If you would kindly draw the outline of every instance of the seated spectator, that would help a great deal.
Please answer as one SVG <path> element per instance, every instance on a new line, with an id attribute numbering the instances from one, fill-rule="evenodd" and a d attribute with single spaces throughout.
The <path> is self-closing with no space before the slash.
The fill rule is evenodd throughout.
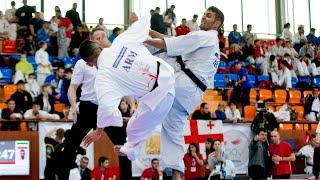
<path id="1" fill-rule="evenodd" d="M 141 175 L 141 180 L 151 180 L 149 179 L 156 180 L 161 180 L 163 176 L 163 173 L 160 166 L 159 161 L 160 160 L 156 159 L 157 158 L 151 160 L 151 167 L 143 170 L 142 174 Z"/>
<path id="2" fill-rule="evenodd" d="M 211 153 L 214 152 L 214 139 L 210 138 L 207 138 L 205 142 L 205 147 L 206 159 L 204 161 L 204 165 L 206 166 L 205 175 L 205 179 L 208 179 L 209 175 L 210 175 L 211 171 L 208 164 L 208 158 Z"/>
<path id="3" fill-rule="evenodd" d="M 276 43 L 273 47 L 272 45 L 271 53 L 272 55 L 279 56 L 283 56 L 284 54 L 284 49 L 281 44 L 282 44 L 282 39 L 280 38 L 276 38 Z"/>
<path id="4" fill-rule="evenodd" d="M 311 42 L 309 41 L 307 41 L 306 45 L 302 46 L 299 52 L 300 57 L 304 57 L 307 53 L 308 54 L 311 56 L 311 59 L 314 59 L 315 56 L 314 49 Z"/>
<path id="5" fill-rule="evenodd" d="M 254 57 L 257 58 L 264 56 L 264 52 L 263 49 L 260 44 L 260 40 L 255 40 L 254 43 L 254 50 L 255 54 L 254 52 Z"/>
<path id="6" fill-rule="evenodd" d="M 217 140 L 215 140 L 214 143 L 214 150 L 210 155 L 209 153 L 208 161 L 208 165 L 211 172 L 210 175 L 210 179 L 220 179 L 220 175 L 222 168 L 221 168 L 225 162 L 226 161 L 224 152 L 222 150 L 221 145 L 222 147 L 221 141 Z"/>
<path id="7" fill-rule="evenodd" d="M 310 76 L 310 75 L 306 62 L 308 62 L 310 57 L 310 55 L 308 54 L 303 57 L 304 58 L 299 59 L 295 58 L 293 62 L 293 68 L 297 75 L 298 76 Z"/>
<path id="8" fill-rule="evenodd" d="M 19 62 L 15 65 L 15 69 L 16 73 L 15 74 L 15 78 L 14 82 L 16 83 L 21 80 L 26 81 L 26 78 L 29 74 L 34 73 L 34 69 L 32 65 L 32 64 L 27 61 L 27 58 L 25 54 L 22 54 Z"/>
<path id="9" fill-rule="evenodd" d="M 108 167 L 109 166 L 109 162 L 108 158 L 104 157 L 100 157 L 98 161 L 99 165 L 93 169 L 91 174 L 92 180 L 98 180 L 102 179 L 115 180 L 116 178 L 116 177 L 113 173 L 112 175 Z"/>
<path id="10" fill-rule="evenodd" d="M 295 161 L 295 154 L 294 154 L 290 145 L 284 141 L 280 141 L 280 135 L 278 131 L 272 131 L 271 134 L 271 138 L 272 144 L 269 145 L 268 150 L 270 154 L 271 158 L 273 162 L 272 178 L 275 179 L 290 179 L 291 173 L 292 173 L 290 163 Z"/>
<path id="11" fill-rule="evenodd" d="M 299 55 L 296 50 L 292 47 L 292 45 L 291 41 L 286 41 L 286 42 L 285 46 L 283 50 L 284 54 L 286 54 L 286 53 L 290 55 L 292 59 L 293 58 L 298 58 L 299 56 Z"/>
<path id="12" fill-rule="evenodd" d="M 199 119 L 202 120 L 208 120 L 213 119 L 214 115 L 209 110 L 208 104 L 204 102 L 205 103 L 201 103 L 200 108 L 199 110 L 195 110 L 193 114 L 192 115 L 192 119 L 195 120 Z"/>
<path id="13" fill-rule="evenodd" d="M 202 155 L 200 154 L 199 147 L 194 143 L 190 143 L 187 152 L 184 156 L 183 159 L 185 167 L 185 180 L 191 180 L 201 178 L 201 166 L 205 165 L 204 164 Z"/>
<path id="14" fill-rule="evenodd" d="M 311 95 L 307 95 L 305 99 L 304 114 L 306 120 L 311 121 L 319 121 L 320 119 L 320 100 L 318 92 L 318 88 L 316 87 L 317 86 L 313 87 L 312 93 Z"/>
<path id="15" fill-rule="evenodd" d="M 54 105 L 55 101 L 53 96 L 52 95 L 52 88 L 50 84 L 46 84 L 42 86 L 42 90 L 40 95 L 36 98 L 36 100 L 40 105 L 41 110 L 45 111 L 49 113 L 54 113 Z"/>
<path id="16" fill-rule="evenodd" d="M 236 103 L 235 105 L 232 101 L 230 104 L 231 105 L 225 108 L 226 119 L 229 120 L 233 121 L 235 123 L 241 120 L 241 114 L 239 110 L 238 108 L 237 110 Z"/>
<path id="17" fill-rule="evenodd" d="M 225 105 L 223 102 L 220 102 L 218 105 L 218 109 L 215 111 L 215 115 L 218 120 L 226 120 Z"/>
<path id="18" fill-rule="evenodd" d="M 35 74 L 33 73 L 32 73 L 28 75 L 27 83 L 25 84 L 25 88 L 27 92 L 29 92 L 33 100 L 34 101 L 36 97 L 40 94 L 40 87 L 37 82 L 35 78 Z"/>
<path id="19" fill-rule="evenodd" d="M 50 42 L 50 38 L 52 35 L 53 31 L 51 30 L 50 29 L 50 22 L 46 21 L 44 21 L 42 26 L 43 27 L 39 29 L 36 33 L 36 39 L 39 44 L 41 41 L 46 42 L 46 43 L 49 47 L 51 45 Z M 40 44 L 39 45 L 40 47 Z"/>
<path id="20" fill-rule="evenodd" d="M 48 112 L 41 110 L 41 107 L 39 102 L 35 101 L 34 103 L 33 101 L 32 109 L 27 110 L 24 114 L 24 118 L 27 119 L 32 119 L 49 120 L 58 120 L 60 119 L 59 115 L 55 114 L 49 114 Z"/>
<path id="21" fill-rule="evenodd" d="M 252 30 L 252 26 L 253 25 L 249 24 L 247 26 L 247 32 L 246 30 L 243 34 L 243 40 L 248 40 L 246 39 L 251 38 L 252 41 L 256 40 L 257 38 L 256 34 L 255 34 L 251 32 Z"/>
<path id="22" fill-rule="evenodd" d="M 5 17 L 9 23 L 12 23 L 16 21 L 17 20 L 15 15 L 16 11 L 15 5 L 15 1 L 11 1 L 11 8 L 6 10 L 5 13 Z"/>
<path id="23" fill-rule="evenodd" d="M 84 33 L 83 25 L 81 24 L 79 24 L 76 31 L 75 32 L 72 37 L 71 42 L 69 48 L 72 53 L 73 56 L 77 56 L 79 53 L 79 47 L 81 43 L 82 42 L 88 38 L 85 32 Z"/>
<path id="24" fill-rule="evenodd" d="M 122 116 L 126 127 L 126 123 L 127 124 L 129 120 L 132 115 L 133 112 L 131 110 L 131 104 L 129 104 L 123 97 L 119 105 L 119 107 L 118 107 L 122 115 Z"/>
<path id="25" fill-rule="evenodd" d="M 23 6 L 17 9 L 16 14 L 17 18 L 18 16 L 19 24 L 20 26 L 24 26 L 26 27 L 28 26 L 30 21 L 32 18 L 32 13 L 35 13 L 35 7 L 28 6 L 27 4 L 27 0 L 23 0 Z"/>
<path id="26" fill-rule="evenodd" d="M 59 100 L 63 103 L 66 104 L 70 105 L 68 98 L 68 91 L 71 81 L 71 79 L 73 71 L 71 68 L 67 68 L 65 71 L 64 75 L 65 75 L 61 89 L 61 96 Z"/>
<path id="27" fill-rule="evenodd" d="M 278 122 L 279 121 L 287 121 L 285 122 L 293 121 L 297 121 L 296 112 L 295 112 L 290 104 L 285 104 L 278 110 L 279 111 L 273 112 L 270 110 L 274 115 Z"/>
<path id="28" fill-rule="evenodd" d="M 112 43 L 117 36 L 121 33 L 122 33 L 122 29 L 118 27 L 116 27 L 112 30 L 112 34 L 108 37 L 108 40 Z"/>
<path id="29" fill-rule="evenodd" d="M 319 76 L 320 74 L 320 50 L 318 50 L 316 55 L 315 59 L 311 61 L 311 67 L 312 75 L 315 76 Z"/>
<path id="30" fill-rule="evenodd" d="M 34 56 L 36 51 L 36 45 L 34 39 L 32 35 L 30 35 L 24 40 L 24 44 L 23 42 L 21 52 L 27 54 L 29 56 Z"/>
<path id="31" fill-rule="evenodd" d="M 78 168 L 80 172 L 81 180 L 91 180 L 91 170 L 88 168 L 89 158 L 85 156 L 83 156 L 80 161 L 80 166 L 79 164 Z"/>
<path id="32" fill-rule="evenodd" d="M 229 43 L 229 45 L 236 44 L 240 44 L 238 43 L 242 42 L 242 38 L 240 33 L 238 32 L 237 31 L 237 24 L 234 24 L 233 27 L 233 31 L 229 33 L 228 37 Z"/>
<path id="33" fill-rule="evenodd" d="M 104 24 L 104 18 L 99 18 L 99 22 L 95 28 L 99 28 L 105 30 L 103 31 L 107 31 L 107 29 Z"/>
<path id="34" fill-rule="evenodd" d="M 0 11 L 0 25 L 1 23 L 0 30 L 0 39 L 4 39 L 8 38 L 9 28 L 9 24 L 5 17 L 4 16 L 2 11 Z"/>
<path id="35" fill-rule="evenodd" d="M 292 78 L 289 68 L 288 70 L 289 66 L 289 65 L 287 61 L 285 60 L 281 60 L 279 64 L 280 69 L 280 73 L 279 80 L 276 84 L 283 88 L 284 89 L 288 90 L 292 88 L 292 84 L 291 80 Z"/>
<path id="36" fill-rule="evenodd" d="M 22 110 L 23 113 L 32 107 L 32 98 L 30 94 L 25 89 L 25 82 L 21 80 L 16 83 L 17 87 L 17 91 L 13 94 L 12 95 L 10 99 L 13 99 L 16 103 L 16 108 Z"/>
<path id="37" fill-rule="evenodd" d="M 318 39 L 315 35 L 315 28 L 311 28 L 310 31 L 310 32 L 306 37 L 308 41 L 312 43 L 312 47 L 313 46 L 317 47 L 319 43 L 318 40 Z"/>
<path id="38" fill-rule="evenodd" d="M 254 52 L 253 40 L 249 37 L 245 40 L 245 44 L 242 48 L 243 56 L 243 58 L 246 62 L 248 59 L 248 57 L 252 57 L 250 58 L 254 57 L 255 51 Z M 253 63 L 251 62 L 250 62 L 251 64 Z"/>
<path id="39" fill-rule="evenodd" d="M 8 107 L 2 110 L 1 113 L 1 118 L 7 120 L 19 120 L 23 119 L 22 113 L 21 110 L 20 110 L 16 108 L 16 104 L 14 100 L 13 99 L 9 99 L 7 102 Z M 3 123 L 2 124 L 1 130 L 19 130 L 19 122 L 17 121 L 12 122 L 8 121 L 7 121 Z"/>
<path id="40" fill-rule="evenodd" d="M 35 12 L 35 17 L 30 20 L 29 27 L 31 34 L 34 37 L 36 37 L 36 35 L 39 29 L 40 30 L 42 27 L 44 22 L 41 16 L 42 16 L 40 12 Z"/>
<path id="41" fill-rule="evenodd" d="M 190 31 L 189 27 L 186 25 L 187 23 L 186 19 L 184 18 L 183 17 L 181 25 L 176 27 L 175 29 L 176 33 L 176 36 L 185 35 L 189 33 Z"/>
<path id="42" fill-rule="evenodd" d="M 304 34 L 304 26 L 302 25 L 301 24 L 298 28 L 298 32 L 294 35 L 292 41 L 294 49 L 295 49 L 298 53 L 300 49 L 304 44 L 305 46 L 305 44 L 307 40 L 306 36 Z"/>
<path id="43" fill-rule="evenodd" d="M 53 89 L 53 95 L 54 95 L 56 100 L 59 100 L 61 97 L 61 93 L 64 75 L 65 70 L 64 67 L 59 67 L 55 73 L 55 75 L 50 75 L 46 78 L 45 83 L 47 83 L 51 84 L 51 85 Z"/>
<path id="44" fill-rule="evenodd" d="M 313 160 L 314 154 L 314 149 L 316 148 L 317 144 L 316 139 L 316 135 L 312 134 L 310 137 L 310 141 L 308 145 L 303 146 L 296 154 L 296 156 L 302 156 L 306 158 L 306 166 L 304 170 L 305 173 L 308 174 L 312 174 L 313 162 L 315 161 Z"/>
<path id="45" fill-rule="evenodd" d="M 37 69 L 37 78 L 39 86 L 41 86 L 43 85 L 46 78 L 48 76 L 51 74 L 52 74 L 52 66 L 49 60 L 49 55 L 46 51 L 47 47 L 47 43 L 43 41 L 42 40 L 39 44 L 40 49 L 36 52 L 35 56 L 35 60 L 38 66 Z"/>

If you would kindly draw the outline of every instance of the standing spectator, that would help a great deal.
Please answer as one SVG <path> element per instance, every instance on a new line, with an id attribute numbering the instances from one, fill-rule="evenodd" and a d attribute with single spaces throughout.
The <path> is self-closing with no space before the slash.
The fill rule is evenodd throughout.
<path id="1" fill-rule="evenodd" d="M 292 88 L 292 83 L 291 81 L 292 77 L 291 73 L 289 69 L 289 64 L 286 60 L 282 60 L 279 62 L 280 72 L 279 76 L 279 80 L 276 84 L 283 88 L 284 89 L 288 90 Z"/>
<path id="2" fill-rule="evenodd" d="M 292 150 L 291 146 L 287 143 L 283 141 L 280 140 L 280 136 L 278 131 L 272 131 L 271 134 L 271 138 L 272 144 L 270 144 L 268 149 L 273 163 L 272 178 L 275 179 L 290 179 L 291 171 L 291 167 L 290 162 L 294 162 L 295 160 L 295 155 Z"/>
<path id="3" fill-rule="evenodd" d="M 28 110 L 24 113 L 24 118 L 26 119 L 30 119 L 47 120 L 58 120 L 60 119 L 59 115 L 55 114 L 51 114 L 45 111 L 41 110 L 41 107 L 39 102 L 35 101 L 36 102 L 33 102 L 32 108 Z"/>
<path id="4" fill-rule="evenodd" d="M 185 35 L 189 33 L 190 31 L 189 27 L 187 25 L 186 26 L 187 22 L 185 18 L 182 19 L 182 23 L 181 25 L 176 27 L 175 30 L 176 32 L 176 36 Z"/>
<path id="5" fill-rule="evenodd" d="M 257 39 L 256 35 L 252 33 L 251 34 L 252 29 L 252 25 L 250 24 L 248 24 L 247 27 L 247 32 L 246 30 L 243 34 L 243 40 L 246 40 L 247 38 L 251 38 L 253 41 Z"/>
<path id="6" fill-rule="evenodd" d="M 316 55 L 315 59 L 311 61 L 311 67 L 312 75 L 315 76 L 319 76 L 320 74 L 320 50 L 318 50 Z"/>
<path id="7" fill-rule="evenodd" d="M 122 29 L 118 27 L 116 27 L 112 30 L 112 34 L 108 37 L 108 40 L 112 43 L 117 36 L 121 33 L 122 33 Z"/>
<path id="8" fill-rule="evenodd" d="M 84 156 L 83 156 L 80 161 L 79 170 L 81 178 L 81 180 L 91 180 L 91 171 L 88 167 L 89 160 L 88 157 Z"/>
<path id="9" fill-rule="evenodd" d="M 54 109 L 54 105 L 55 101 L 53 96 L 52 95 L 52 88 L 50 84 L 46 84 L 42 86 L 41 93 L 36 99 L 36 100 L 39 104 L 40 105 L 40 109 L 47 112 L 52 114 L 55 113 Z"/>
<path id="10" fill-rule="evenodd" d="M 11 99 L 10 98 L 7 102 L 7 108 L 3 109 L 1 112 L 1 118 L 7 120 L 18 120 L 23 119 L 22 113 L 16 106 L 15 100 Z M 1 129 L 2 130 L 19 130 L 19 122 L 15 121 L 13 122 L 8 121 L 4 123 L 3 122 Z"/>
<path id="11" fill-rule="evenodd" d="M 54 95 L 56 100 L 59 100 L 61 97 L 61 90 L 63 82 L 64 74 L 65 70 L 64 67 L 58 67 L 57 71 L 56 71 L 55 75 L 50 75 L 46 78 L 45 83 L 47 83 L 51 84 L 51 85 L 53 89 L 53 95 Z"/>
<path id="12" fill-rule="evenodd" d="M 271 53 L 272 55 L 277 56 L 283 56 L 284 54 L 284 49 L 281 44 L 282 44 L 282 39 L 280 38 L 276 38 L 276 43 L 273 47 L 272 45 Z"/>
<path id="13" fill-rule="evenodd" d="M 231 102 L 229 107 L 228 107 L 225 109 L 226 119 L 229 120 L 233 121 L 235 123 L 241 120 L 241 114 L 239 110 L 239 108 L 238 110 L 235 103 Z"/>
<path id="14" fill-rule="evenodd" d="M 35 18 L 33 18 L 30 20 L 29 27 L 31 34 L 34 37 L 36 37 L 36 33 L 42 28 L 44 22 L 41 16 L 41 13 L 39 12 L 35 12 Z"/>
<path id="15" fill-rule="evenodd" d="M 173 17 L 172 19 L 173 13 L 170 11 L 168 11 L 164 17 L 165 18 L 163 18 L 166 29 L 166 34 L 170 36 L 173 36 L 175 32 L 174 33 L 173 26 Z"/>
<path id="16" fill-rule="evenodd" d="M 104 30 L 105 31 L 107 31 L 107 29 L 104 24 L 104 18 L 99 18 L 99 22 L 95 28 L 100 28 Z"/>
<path id="17" fill-rule="evenodd" d="M 37 78 L 39 86 L 41 86 L 43 85 L 46 78 L 48 76 L 51 74 L 52 74 L 52 68 L 51 64 L 49 60 L 49 56 L 47 52 L 46 51 L 47 47 L 47 43 L 43 41 L 42 40 L 39 44 L 40 49 L 36 52 L 35 56 L 35 60 L 38 66 L 37 69 Z"/>
<path id="18" fill-rule="evenodd" d="M 91 174 L 92 180 L 115 180 L 116 178 L 116 176 L 111 174 L 109 168 L 108 170 L 109 162 L 108 158 L 104 157 L 100 157 L 98 161 L 99 165 L 93 169 Z"/>
<path id="19" fill-rule="evenodd" d="M 50 38 L 50 49 L 49 54 L 52 56 L 58 56 L 58 42 L 57 40 L 58 28 L 59 30 L 58 25 L 60 21 L 56 16 L 53 16 L 50 21 L 50 31 L 52 32 Z"/>
<path id="20" fill-rule="evenodd" d="M 307 95 L 305 99 L 304 114 L 306 120 L 311 121 L 318 121 L 320 117 L 320 100 L 318 92 L 318 87 L 314 86 L 316 87 L 313 87 L 312 93 L 311 95 Z"/>
<path id="21" fill-rule="evenodd" d="M 314 150 L 317 146 L 316 137 L 317 136 L 313 134 L 310 136 L 310 140 L 309 144 L 306 145 L 301 148 L 297 154 L 296 152 L 296 156 L 301 156 L 305 157 L 306 161 L 306 166 L 304 170 L 305 173 L 308 174 L 312 174 L 312 170 L 314 159 Z"/>
<path id="22" fill-rule="evenodd" d="M 61 16 L 61 11 L 57 10 L 56 13 L 57 18 L 61 20 L 60 21 L 58 25 L 58 34 L 57 36 L 59 50 L 58 48 L 58 58 L 61 59 L 68 55 L 68 49 L 71 41 L 73 26 L 69 18 L 65 18 Z"/>
<path id="23" fill-rule="evenodd" d="M 33 101 L 34 101 L 36 97 L 40 94 L 40 89 L 39 84 L 38 84 L 34 73 L 32 73 L 28 75 L 27 82 L 25 85 L 25 88 L 27 92 L 29 92 L 32 97 Z"/>
<path id="24" fill-rule="evenodd" d="M 170 12 L 171 16 L 170 17 L 171 19 L 171 21 L 174 26 L 176 25 L 176 14 L 174 13 L 175 5 L 171 5 L 169 9 L 167 9 L 163 15 L 163 17 L 167 16 Z"/>
<path id="25" fill-rule="evenodd" d="M 289 41 L 290 43 L 292 40 L 292 33 L 290 31 L 290 23 L 286 23 L 284 26 L 282 34 L 284 40 L 287 42 Z"/>
<path id="26" fill-rule="evenodd" d="M 64 76 L 65 76 L 63 80 L 63 83 L 61 89 L 61 93 L 60 102 L 64 103 L 65 104 L 70 105 L 70 103 L 68 99 L 68 91 L 71 81 L 71 79 L 73 71 L 71 68 L 67 68 L 65 71 Z"/>
<path id="27" fill-rule="evenodd" d="M 209 138 L 206 139 L 205 143 L 205 147 L 206 159 L 204 161 L 204 165 L 206 166 L 205 173 L 205 179 L 208 179 L 209 175 L 210 175 L 211 171 L 209 167 L 208 162 L 209 155 L 213 152 L 214 152 L 214 141 L 215 143 L 214 139 L 213 139 L 209 137 Z"/>
<path id="28" fill-rule="evenodd" d="M 311 42 L 314 47 L 317 47 L 319 43 L 317 37 L 315 35 L 315 28 L 311 28 L 310 31 L 310 32 L 306 37 L 309 42 Z"/>
<path id="29" fill-rule="evenodd" d="M 155 13 L 152 15 L 151 20 L 151 29 L 156 31 L 162 34 L 165 34 L 166 32 L 166 28 L 164 22 L 163 16 L 159 14 L 160 12 L 160 8 L 158 7 L 155 8 Z"/>
<path id="30" fill-rule="evenodd" d="M 23 113 L 32 107 L 32 98 L 30 94 L 26 91 L 25 90 L 25 82 L 21 80 L 19 81 L 18 81 L 16 85 L 17 85 L 17 90 L 13 95 L 12 93 L 11 99 L 13 99 L 16 103 L 16 108 L 22 110 Z"/>
<path id="31" fill-rule="evenodd" d="M 298 31 L 294 36 L 292 41 L 293 41 L 294 46 L 293 46 L 296 51 L 299 52 L 301 47 L 304 45 L 307 40 L 306 36 L 304 34 L 304 25 L 303 27 L 302 25 L 298 27 Z"/>
<path id="32" fill-rule="evenodd" d="M 242 64 L 238 62 L 237 64 L 236 62 L 235 69 L 236 71 L 239 79 L 235 84 L 237 90 L 235 89 L 233 90 L 232 95 L 233 98 L 230 99 L 237 99 L 239 100 L 235 102 L 241 102 L 243 106 L 246 105 L 250 104 L 250 100 L 249 96 L 250 94 L 250 90 L 252 87 L 249 81 L 248 77 L 248 73 L 245 67 L 242 67 Z M 242 91 L 241 98 L 240 96 L 240 92 L 241 90 Z M 240 89 L 240 91 L 238 90 Z"/>
<path id="33" fill-rule="evenodd" d="M 246 61 L 251 61 L 248 59 L 253 59 L 253 58 L 255 54 L 253 43 L 253 39 L 249 37 L 245 40 L 245 44 L 242 49 L 243 53 L 243 59 Z M 255 62 L 249 62 L 252 64 Z"/>
<path id="34" fill-rule="evenodd" d="M 24 40 L 24 44 L 23 42 L 21 53 L 27 54 L 29 56 L 34 56 L 36 51 L 36 44 L 32 35 L 30 35 Z"/>
<path id="35" fill-rule="evenodd" d="M 158 159 L 152 159 L 151 162 L 151 167 L 143 170 L 142 174 L 141 175 L 141 180 L 162 180 L 163 174 L 163 173 L 160 166 L 159 161 Z"/>
<path id="36" fill-rule="evenodd" d="M 199 26 L 197 22 L 198 16 L 197 14 L 194 14 L 192 20 L 187 21 L 187 26 L 189 27 L 190 31 L 196 31 L 200 30 Z"/>
<path id="37" fill-rule="evenodd" d="M 221 148 L 221 141 L 217 140 L 215 141 L 214 142 L 214 151 L 209 155 L 208 160 L 208 165 L 211 171 L 210 176 L 210 180 L 213 179 L 213 180 L 218 179 L 220 180 L 221 173 L 223 163 L 225 163 L 225 158 L 224 153 Z"/>
<path id="38" fill-rule="evenodd" d="M 201 178 L 201 166 L 203 166 L 204 162 L 203 163 L 203 158 L 199 151 L 199 147 L 194 143 L 190 143 L 187 152 L 184 156 L 183 160 L 185 165 L 185 180 L 195 180 Z"/>
<path id="39" fill-rule="evenodd" d="M 6 10 L 5 12 L 5 16 L 8 22 L 11 23 L 16 22 L 16 15 L 15 17 L 16 10 L 15 5 L 15 1 L 11 1 L 11 8 Z"/>
<path id="40" fill-rule="evenodd" d="M 237 31 L 237 24 L 234 24 L 233 27 L 233 31 L 229 33 L 228 37 L 229 43 L 229 45 L 235 44 L 239 44 L 242 40 L 242 37 L 240 33 L 238 32 Z"/>
<path id="41" fill-rule="evenodd" d="M 308 54 L 311 56 L 311 59 L 314 59 L 315 57 L 314 49 L 311 42 L 309 41 L 307 41 L 305 45 L 304 45 L 300 48 L 299 53 L 300 57 L 304 57 L 307 53 Z"/>
<path id="42" fill-rule="evenodd" d="M 255 180 L 262 179 L 266 179 L 271 176 L 271 160 L 268 154 L 267 132 L 267 130 L 261 129 L 260 129 L 258 134 L 254 137 L 249 146 L 249 157 L 248 172 L 251 179 Z"/>
<path id="43" fill-rule="evenodd" d="M 284 54 L 288 54 L 292 57 L 290 58 L 298 58 L 299 56 L 299 55 L 296 50 L 292 47 L 292 45 L 291 41 L 286 41 L 284 49 L 283 48 Z"/>
<path id="44" fill-rule="evenodd" d="M 200 109 L 193 112 L 192 117 L 193 120 L 198 120 L 196 119 L 205 120 L 209 120 L 213 118 L 211 117 L 215 116 L 209 111 L 209 107 L 207 103 L 203 102 L 202 104 L 201 102 Z"/>
<path id="45" fill-rule="evenodd" d="M 50 43 L 50 39 L 53 34 L 53 32 L 54 31 L 50 30 L 50 22 L 44 21 L 41 29 L 39 29 L 36 33 L 36 39 L 39 44 L 42 41 L 46 42 L 48 46 L 52 45 Z"/>
<path id="46" fill-rule="evenodd" d="M 223 120 L 221 121 L 226 120 L 225 107 L 225 106 L 224 102 L 219 102 L 218 107 L 219 108 L 215 111 L 215 115 L 218 120 Z"/>
<path id="47" fill-rule="evenodd" d="M 30 21 L 32 18 L 32 13 L 35 13 L 35 8 L 27 5 L 27 0 L 23 0 L 22 3 L 23 1 L 23 6 L 17 9 L 16 14 L 14 15 L 16 15 L 18 19 L 18 23 L 20 26 L 24 26 L 28 28 Z"/>
<path id="48" fill-rule="evenodd" d="M 76 31 L 73 35 L 71 41 L 70 46 L 69 48 L 72 53 L 73 56 L 77 56 L 79 53 L 79 47 L 81 43 L 82 42 L 88 38 L 85 32 L 84 33 L 84 28 L 82 24 L 79 24 Z"/>
<path id="49" fill-rule="evenodd" d="M 5 17 L 4 16 L 2 11 L 0 11 L 0 39 L 4 39 L 8 38 L 9 30 L 9 24 Z"/>
<path id="50" fill-rule="evenodd" d="M 66 18 L 69 18 L 71 21 L 75 32 L 79 24 L 81 24 L 81 19 L 80 21 L 79 13 L 76 11 L 77 7 L 77 3 L 73 3 L 72 9 L 66 12 Z"/>
<path id="51" fill-rule="evenodd" d="M 32 64 L 27 61 L 27 58 L 25 54 L 24 54 L 22 55 L 21 56 L 20 61 L 16 64 L 15 69 L 16 70 L 15 77 L 15 83 L 19 81 L 20 80 L 21 80 L 25 81 L 27 76 L 32 73 L 34 73 L 34 69 L 32 65 Z"/>

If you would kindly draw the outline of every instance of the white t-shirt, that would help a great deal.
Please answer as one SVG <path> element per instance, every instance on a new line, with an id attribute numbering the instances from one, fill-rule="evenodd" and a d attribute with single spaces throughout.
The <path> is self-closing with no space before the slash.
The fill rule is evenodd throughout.
<path id="1" fill-rule="evenodd" d="M 7 20 L 3 17 L 4 18 L 0 19 L 0 33 L 8 32 L 9 28 L 9 24 Z"/>
<path id="2" fill-rule="evenodd" d="M 12 20 L 14 15 L 15 15 L 16 11 L 16 9 L 14 8 L 10 8 L 12 9 L 7 9 L 5 12 L 5 16 L 8 21 L 11 21 Z"/>
<path id="3" fill-rule="evenodd" d="M 47 74 L 51 74 L 51 64 L 49 60 L 49 56 L 47 52 L 45 50 L 41 49 L 40 49 L 36 52 L 35 56 L 35 60 L 38 65 L 37 72 L 40 73 Z M 40 63 L 46 65 L 50 65 L 45 67 L 39 65 Z"/>
<path id="4" fill-rule="evenodd" d="M 292 84 L 291 80 L 292 78 L 290 70 L 287 68 L 284 69 L 284 70 L 280 72 L 280 76 L 278 84 L 281 85 L 279 86 L 285 85 L 286 89 L 291 88 L 292 88 Z"/>
<path id="5" fill-rule="evenodd" d="M 189 27 L 190 31 L 196 31 L 200 30 L 199 26 L 197 22 L 192 22 L 194 21 L 190 20 L 186 22 L 188 23 L 186 25 Z"/>
<path id="6" fill-rule="evenodd" d="M 39 115 L 43 117 L 49 117 L 55 120 L 59 120 L 60 119 L 59 115 L 55 114 L 49 114 L 48 112 L 41 110 L 39 110 Z M 31 109 L 27 110 L 24 114 L 24 117 L 25 119 L 29 119 L 33 117 L 34 116 L 33 113 L 33 109 Z"/>

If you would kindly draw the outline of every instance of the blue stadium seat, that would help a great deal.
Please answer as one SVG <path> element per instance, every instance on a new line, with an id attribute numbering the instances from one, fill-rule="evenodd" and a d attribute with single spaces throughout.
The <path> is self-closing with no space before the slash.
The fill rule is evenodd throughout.
<path id="1" fill-rule="evenodd" d="M 225 74 L 215 74 L 214 79 L 214 88 L 225 88 Z"/>
<path id="2" fill-rule="evenodd" d="M 227 66 L 226 63 L 224 61 L 220 61 L 219 64 L 219 69 L 227 68 L 225 67 Z"/>
<path id="3" fill-rule="evenodd" d="M 238 75 L 236 74 L 228 74 L 230 83 L 232 81 L 238 81 Z"/>
<path id="4" fill-rule="evenodd" d="M 10 58 L 12 58 L 16 60 L 17 61 L 19 61 L 21 56 L 19 55 L 11 55 Z"/>
<path id="5" fill-rule="evenodd" d="M 309 84 L 311 84 L 311 80 L 310 77 L 306 76 L 302 76 L 304 77 L 299 77 L 299 82 L 305 82 Z"/>
<path id="6" fill-rule="evenodd" d="M 315 85 L 319 88 L 320 88 L 320 77 L 315 77 L 314 80 L 313 80 Z"/>
<path id="7" fill-rule="evenodd" d="M 70 67 L 74 67 L 75 64 L 77 60 L 76 58 L 69 57 L 65 57 L 64 56 L 63 61 L 65 65 L 65 67 L 70 68 Z"/>
<path id="8" fill-rule="evenodd" d="M 3 76 L 1 80 L 0 78 L 0 82 L 3 83 L 11 83 L 12 81 L 12 69 L 6 68 L 0 68 L 0 70 Z"/>
<path id="9" fill-rule="evenodd" d="M 230 61 L 228 64 L 229 68 L 230 68 L 234 65 L 234 61 Z"/>
<path id="10" fill-rule="evenodd" d="M 270 80 L 269 76 L 261 75 L 259 75 L 258 78 L 258 82 L 265 81 L 269 81 Z"/>
<path id="11" fill-rule="evenodd" d="M 248 75 L 249 83 L 253 86 L 251 87 L 255 87 L 255 83 L 256 79 L 255 81 L 255 75 Z"/>
<path id="12" fill-rule="evenodd" d="M 292 83 L 292 88 L 296 88 L 296 87 L 298 80 L 297 78 L 292 77 L 291 81 Z"/>
<path id="13" fill-rule="evenodd" d="M 52 64 L 56 58 L 57 60 L 57 57 L 53 56 L 49 56 L 49 60 Z"/>
<path id="14" fill-rule="evenodd" d="M 27 61 L 31 63 L 31 64 L 35 63 L 36 65 L 35 56 L 28 56 L 27 59 Z"/>

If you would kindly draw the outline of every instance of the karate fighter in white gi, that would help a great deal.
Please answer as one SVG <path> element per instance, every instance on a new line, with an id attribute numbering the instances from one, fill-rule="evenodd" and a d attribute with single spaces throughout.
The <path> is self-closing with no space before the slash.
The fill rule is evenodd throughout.
<path id="1" fill-rule="evenodd" d="M 98 58 L 93 56 L 99 49 L 98 45 L 91 41 L 84 42 L 81 46 L 88 46 L 87 51 L 80 52 L 80 56 L 85 56 L 81 59 L 86 59 L 88 64 L 97 64 L 98 69 L 95 81 L 95 89 L 98 99 L 97 130 L 92 132 L 84 138 L 84 144 L 87 145 L 94 141 L 98 140 L 103 132 L 103 128 L 109 126 L 116 126 L 121 127 L 124 123 L 120 112 L 118 108 L 120 101 L 123 96 L 131 96 L 136 97 L 139 101 L 139 106 L 129 121 L 127 127 L 127 142 L 119 149 L 120 153 L 125 154 L 130 160 L 134 160 L 137 155 L 138 146 L 142 144 L 152 133 L 155 127 L 161 123 L 171 108 L 174 98 L 174 71 L 172 67 L 161 59 L 154 56 L 146 49 L 143 43 L 149 37 L 150 17 L 146 17 L 137 21 L 126 31 L 118 36 L 112 44 L 110 48 L 103 49 Z"/>
<path id="2" fill-rule="evenodd" d="M 182 56 L 184 63 L 196 76 L 202 83 L 208 86 L 210 81 L 212 81 L 218 67 L 220 54 L 218 34 L 217 30 L 220 28 L 224 20 L 224 14 L 217 8 L 212 6 L 207 9 L 202 18 L 200 27 L 201 31 L 195 31 L 183 36 L 167 38 L 165 36 L 154 31 L 150 31 L 150 35 L 155 39 L 148 39 L 145 43 L 160 49 L 165 49 L 167 52 L 167 56 Z M 183 130 L 186 123 L 188 115 L 192 113 L 197 104 L 201 101 L 204 92 L 182 71 L 178 68 L 176 68 L 175 75 L 175 88 L 176 96 L 172 107 L 162 124 L 161 141 L 161 157 L 164 162 L 164 168 L 171 168 L 173 171 L 173 179 L 181 179 L 181 173 L 183 173 L 185 169 L 183 161 L 183 156 L 185 152 Z"/>

